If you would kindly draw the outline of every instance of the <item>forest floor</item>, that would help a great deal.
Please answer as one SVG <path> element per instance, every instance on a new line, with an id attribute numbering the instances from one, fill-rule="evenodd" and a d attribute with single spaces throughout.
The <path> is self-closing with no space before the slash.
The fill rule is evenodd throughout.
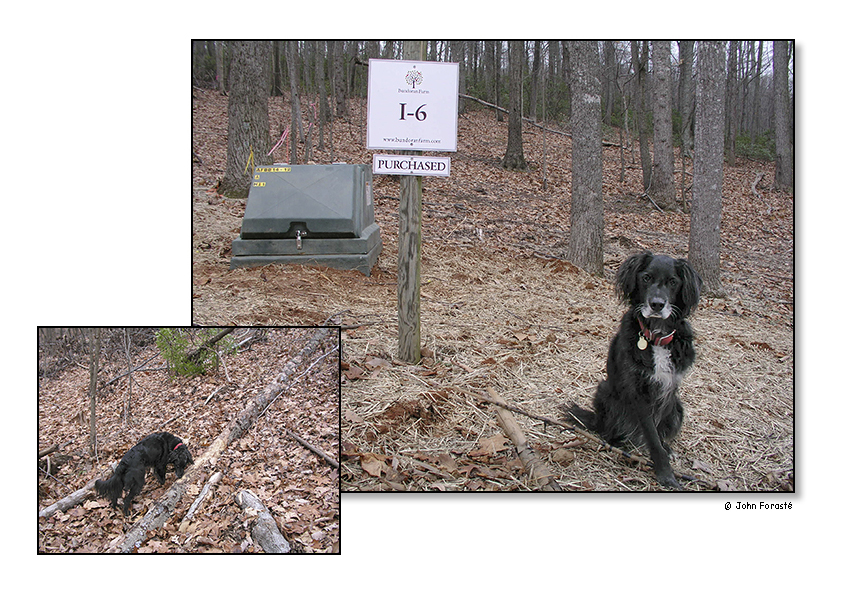
<path id="1" fill-rule="evenodd" d="M 624 151 L 624 181 L 620 182 L 620 147 L 604 147 L 605 277 L 591 276 L 564 260 L 569 237 L 570 138 L 525 124 L 524 149 L 530 172 L 506 172 L 499 166 L 507 142 L 507 123 L 474 105 L 460 119 L 450 178 L 424 177 L 421 313 L 423 361 L 415 366 L 397 361 L 396 269 L 399 184 L 395 177 L 374 176 L 374 200 L 384 248 L 372 275 L 314 267 L 283 265 L 229 271 L 231 242 L 238 235 L 246 201 L 220 198 L 213 189 L 226 168 L 226 98 L 215 92 L 194 89 L 193 98 L 193 239 L 193 321 L 197 324 L 318 324 L 339 313 L 346 329 L 342 334 L 342 489 L 368 491 L 413 490 L 536 490 L 498 425 L 492 409 L 474 398 L 489 386 L 510 403 L 538 415 L 561 418 L 561 406 L 572 400 L 587 405 L 603 375 L 607 350 L 624 310 L 614 297 L 612 280 L 624 258 L 641 250 L 686 257 L 690 226 L 687 213 L 660 213 L 642 196 L 642 178 L 632 150 Z M 675 444 L 675 470 L 725 490 L 776 491 L 794 488 L 794 204 L 792 194 L 772 191 L 774 164 L 739 159 L 735 167 L 724 167 L 721 265 L 726 298 L 704 298 L 690 320 L 697 334 L 698 361 L 681 386 L 687 419 Z M 572 490 L 630 491 L 658 489 L 652 474 L 580 440 L 574 433 L 516 414 L 534 452 L 547 464 L 559 485 Z M 333 150 L 315 152 L 315 162 L 371 163 L 371 153 L 365 149 L 364 101 L 350 101 L 351 119 L 333 123 Z M 289 103 L 271 97 L 271 130 L 277 136 L 289 119 Z M 676 188 L 681 186 L 681 158 L 676 153 Z M 607 130 L 606 141 L 618 143 L 618 130 Z M 563 124 L 547 123 L 548 127 L 567 132 Z M 274 161 L 286 161 L 279 150 Z"/>
<path id="2" fill-rule="evenodd" d="M 235 354 L 224 355 L 216 372 L 190 378 L 170 376 L 154 343 L 138 348 L 131 358 L 134 366 L 150 359 L 132 378 L 130 425 L 121 417 L 128 400 L 128 376 L 106 385 L 108 381 L 128 370 L 123 345 L 105 343 L 101 352 L 100 387 L 97 407 L 98 459 L 91 459 L 88 448 L 89 428 L 89 357 L 81 356 L 59 366 L 39 356 L 38 450 L 57 444 L 62 447 L 49 456 L 52 465 L 59 468 L 46 477 L 42 472 L 47 459 L 39 461 L 38 511 L 109 473 L 108 463 L 117 462 L 136 443 L 150 433 L 167 430 L 185 441 L 195 461 L 251 398 L 262 392 L 290 359 L 296 357 L 314 331 L 308 328 L 268 329 L 265 337 Z M 228 446 L 214 463 L 214 470 L 202 470 L 164 527 L 149 533 L 137 552 L 241 553 L 263 551 L 251 541 L 249 527 L 254 516 L 237 505 L 233 498 L 240 489 L 252 490 L 269 510 L 295 551 L 311 553 L 337 553 L 340 546 L 339 471 L 287 435 L 288 429 L 337 460 L 339 444 L 339 370 L 337 334 L 333 331 L 292 377 L 293 383 L 241 438 Z M 93 493 L 79 505 L 39 520 L 38 552 L 45 553 L 105 553 L 170 487 L 176 478 L 170 466 L 163 487 L 149 471 L 143 491 L 133 501 L 129 518 L 111 507 L 107 499 Z M 207 481 L 218 470 L 224 475 L 196 512 L 186 529 L 179 524 Z"/>

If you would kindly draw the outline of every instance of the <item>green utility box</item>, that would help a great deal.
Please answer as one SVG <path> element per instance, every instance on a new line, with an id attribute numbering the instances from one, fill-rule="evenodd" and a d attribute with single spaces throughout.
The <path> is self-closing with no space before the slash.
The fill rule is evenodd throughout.
<path id="1" fill-rule="evenodd" d="M 382 248 L 379 226 L 375 224 L 371 166 L 343 164 L 319 165 L 275 165 L 256 167 L 248 198 L 240 235 L 232 244 L 231 268 L 257 266 L 274 263 L 316 264 L 338 269 L 356 269 L 369 276 Z"/>

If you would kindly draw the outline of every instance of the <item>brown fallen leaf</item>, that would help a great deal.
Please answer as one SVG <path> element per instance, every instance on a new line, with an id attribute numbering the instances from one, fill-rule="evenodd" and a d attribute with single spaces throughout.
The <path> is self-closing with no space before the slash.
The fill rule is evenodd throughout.
<path id="1" fill-rule="evenodd" d="M 471 451 L 467 454 L 472 457 L 477 456 L 491 456 L 500 451 L 504 451 L 506 439 L 502 434 L 497 434 L 490 437 L 480 439 L 479 442 L 480 448 L 477 450 Z"/>
<path id="2" fill-rule="evenodd" d="M 369 453 L 365 454 L 362 454 L 360 458 L 362 469 L 372 476 L 379 477 L 388 471 L 388 467 L 385 463 L 386 456 Z"/>

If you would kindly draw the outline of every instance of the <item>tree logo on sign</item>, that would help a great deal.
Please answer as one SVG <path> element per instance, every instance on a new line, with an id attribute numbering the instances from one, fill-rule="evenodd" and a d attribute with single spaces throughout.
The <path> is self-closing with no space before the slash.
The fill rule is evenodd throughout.
<path id="1" fill-rule="evenodd" d="M 423 79 L 422 73 L 416 70 L 409 70 L 405 77 L 407 84 L 411 85 L 414 90 L 417 84 L 422 83 Z"/>

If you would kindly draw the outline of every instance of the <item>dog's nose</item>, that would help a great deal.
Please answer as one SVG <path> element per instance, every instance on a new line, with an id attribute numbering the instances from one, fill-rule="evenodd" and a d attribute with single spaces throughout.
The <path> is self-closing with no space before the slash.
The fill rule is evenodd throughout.
<path id="1" fill-rule="evenodd" d="M 649 305 L 653 312 L 654 313 L 660 312 L 664 307 L 666 303 L 665 301 L 658 299 L 654 299 L 649 302 Z"/>

